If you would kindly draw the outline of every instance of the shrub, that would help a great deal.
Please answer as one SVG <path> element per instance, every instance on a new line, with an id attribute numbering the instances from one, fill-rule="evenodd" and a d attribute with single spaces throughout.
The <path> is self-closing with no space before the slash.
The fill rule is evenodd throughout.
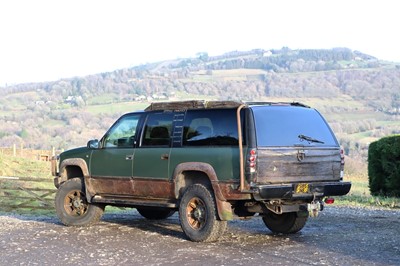
<path id="1" fill-rule="evenodd" d="M 368 152 L 368 166 L 369 186 L 371 194 L 375 196 L 381 195 L 388 196 L 400 196 L 400 135 L 395 136 L 386 137 L 370 144 Z"/>

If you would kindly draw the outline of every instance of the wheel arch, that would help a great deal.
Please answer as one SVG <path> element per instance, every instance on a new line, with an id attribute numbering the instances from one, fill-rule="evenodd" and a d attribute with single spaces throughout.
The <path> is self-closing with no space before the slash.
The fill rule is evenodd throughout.
<path id="1" fill-rule="evenodd" d="M 188 162 L 179 164 L 175 169 L 173 174 L 174 180 L 174 188 L 175 198 L 178 199 L 182 196 L 186 188 L 193 184 L 199 183 L 204 185 L 212 191 L 214 195 L 219 218 L 219 219 L 224 220 L 232 220 L 233 216 L 232 207 L 230 203 L 226 201 L 225 197 L 223 195 L 220 187 L 218 183 L 218 178 L 213 168 L 210 164 L 198 162 Z"/>
<path id="2" fill-rule="evenodd" d="M 60 177 L 59 184 L 61 184 L 69 179 L 77 177 L 79 177 L 83 179 L 89 175 L 88 167 L 87 166 L 86 161 L 80 158 L 73 158 L 69 159 L 66 159 L 61 162 L 60 167 Z"/>
<path id="3" fill-rule="evenodd" d="M 58 188 L 65 182 L 70 179 L 75 178 L 81 178 L 84 185 L 87 199 L 90 204 L 93 193 L 93 190 L 90 185 L 89 178 L 90 176 L 87 164 L 85 160 L 81 158 L 69 158 L 71 159 L 66 159 L 61 162 L 60 167 L 59 176 L 55 178 L 54 182 L 56 187 Z"/>

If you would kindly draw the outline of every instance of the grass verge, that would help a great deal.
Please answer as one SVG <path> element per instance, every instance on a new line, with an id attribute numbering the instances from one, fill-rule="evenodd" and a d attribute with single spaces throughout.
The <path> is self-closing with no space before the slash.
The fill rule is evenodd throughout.
<path id="1" fill-rule="evenodd" d="M 352 182 L 352 187 L 350 191 L 347 195 L 335 198 L 335 204 L 338 205 L 351 206 L 374 207 L 381 207 L 397 209 L 400 208 L 400 198 L 390 197 L 377 196 L 373 196 L 370 194 L 368 177 L 366 173 L 355 173 L 347 175 L 346 181 Z"/>

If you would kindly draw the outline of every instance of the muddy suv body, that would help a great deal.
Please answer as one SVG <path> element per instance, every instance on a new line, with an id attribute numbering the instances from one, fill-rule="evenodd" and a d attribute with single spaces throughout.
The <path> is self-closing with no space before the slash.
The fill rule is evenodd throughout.
<path id="1" fill-rule="evenodd" d="M 55 203 L 58 216 L 65 225 L 87 225 L 99 220 L 106 205 L 135 207 L 147 219 L 164 219 L 178 211 L 182 228 L 187 237 L 194 241 L 214 241 L 224 232 L 228 220 L 238 217 L 248 218 L 259 214 L 268 228 L 277 233 L 295 233 L 303 228 L 309 215 L 316 216 L 323 206 L 323 200 L 329 197 L 344 195 L 350 191 L 351 183 L 342 181 L 344 158 L 340 147 L 333 133 L 324 119 L 316 110 L 298 103 L 248 103 L 224 101 L 155 102 L 143 111 L 125 114 L 112 126 L 100 141 L 92 140 L 84 147 L 63 152 L 53 160 L 53 172 L 58 190 Z"/>

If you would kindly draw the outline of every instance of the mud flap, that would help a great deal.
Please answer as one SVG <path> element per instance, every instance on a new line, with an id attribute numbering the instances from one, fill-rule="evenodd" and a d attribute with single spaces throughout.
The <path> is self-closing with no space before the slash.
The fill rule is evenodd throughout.
<path id="1" fill-rule="evenodd" d="M 219 219 L 225 221 L 232 220 L 233 218 L 232 206 L 231 205 L 229 202 L 220 200 L 217 198 L 216 197 L 216 202 Z"/>

